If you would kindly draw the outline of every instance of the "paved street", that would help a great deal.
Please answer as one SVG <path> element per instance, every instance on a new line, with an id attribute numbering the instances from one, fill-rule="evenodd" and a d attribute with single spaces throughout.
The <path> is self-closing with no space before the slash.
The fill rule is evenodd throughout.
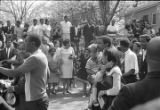
<path id="1" fill-rule="evenodd" d="M 88 97 L 81 97 L 84 95 L 79 91 L 83 88 L 81 88 L 81 84 L 79 83 L 78 82 L 77 88 L 73 88 L 72 90 L 72 94 L 69 94 L 63 95 L 61 92 L 56 95 L 52 95 L 50 98 L 50 101 L 49 110 L 83 110 L 87 107 Z"/>

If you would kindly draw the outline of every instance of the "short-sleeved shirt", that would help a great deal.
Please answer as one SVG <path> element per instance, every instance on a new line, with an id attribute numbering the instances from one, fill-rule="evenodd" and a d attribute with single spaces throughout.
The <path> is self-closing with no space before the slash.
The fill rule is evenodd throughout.
<path id="1" fill-rule="evenodd" d="M 48 62 L 47 57 L 45 55 L 41 50 L 38 50 L 34 53 L 29 57 L 28 57 L 24 63 L 25 64 L 22 64 L 23 67 L 28 68 L 32 65 L 33 66 L 35 66 L 35 68 L 31 71 L 30 72 L 25 74 L 25 91 L 26 101 L 34 101 L 42 98 L 47 97 L 46 88 L 47 82 L 47 78 Z"/>
<path id="2" fill-rule="evenodd" d="M 16 34 L 18 39 L 22 39 L 23 29 L 20 27 L 15 27 L 14 32 L 14 34 Z"/>
<path id="3" fill-rule="evenodd" d="M 84 68 L 89 69 L 95 72 L 96 74 L 99 70 L 99 65 L 100 67 L 99 63 L 96 63 L 96 62 L 91 59 L 93 58 L 89 58 L 86 64 L 86 67 Z"/>
<path id="4" fill-rule="evenodd" d="M 65 33 L 70 33 L 70 29 L 72 26 L 71 22 L 67 21 L 68 22 L 63 21 L 60 23 L 62 30 L 62 32 Z"/>
<path id="5" fill-rule="evenodd" d="M 36 26 L 32 25 L 29 29 L 28 32 L 34 34 L 38 34 L 38 30 L 39 32 L 38 27 L 39 29 L 38 25 L 34 25 Z"/>

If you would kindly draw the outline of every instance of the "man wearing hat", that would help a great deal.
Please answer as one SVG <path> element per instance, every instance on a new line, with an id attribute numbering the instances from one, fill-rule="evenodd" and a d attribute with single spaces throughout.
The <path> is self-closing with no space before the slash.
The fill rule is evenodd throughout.
<path id="1" fill-rule="evenodd" d="M 109 109 L 110 110 L 129 110 L 134 107 L 140 104 L 143 104 L 154 99 L 159 97 L 160 95 L 160 37 L 156 37 L 152 39 L 151 39 L 147 46 L 147 56 L 148 72 L 145 78 L 141 81 L 134 83 L 129 84 L 125 86 L 121 89 L 119 94 L 118 95 L 114 100 L 112 103 L 112 104 Z"/>

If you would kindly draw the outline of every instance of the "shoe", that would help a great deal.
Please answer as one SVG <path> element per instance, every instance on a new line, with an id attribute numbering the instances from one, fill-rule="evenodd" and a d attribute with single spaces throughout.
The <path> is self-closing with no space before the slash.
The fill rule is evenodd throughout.
<path id="1" fill-rule="evenodd" d="M 96 99 L 94 102 L 93 100 L 93 105 L 96 107 L 100 106 L 99 105 L 98 101 Z"/>
<path id="2" fill-rule="evenodd" d="M 66 93 L 71 94 L 73 94 L 71 92 L 67 90 Z"/>

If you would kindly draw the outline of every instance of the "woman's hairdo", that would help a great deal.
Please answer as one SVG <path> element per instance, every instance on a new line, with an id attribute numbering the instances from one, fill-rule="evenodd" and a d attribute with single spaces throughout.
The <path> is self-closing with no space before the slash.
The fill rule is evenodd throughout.
<path id="1" fill-rule="evenodd" d="M 125 46 L 123 47 L 129 48 L 130 47 L 130 43 L 129 39 L 125 38 L 120 40 L 120 45 Z"/>
<path id="2" fill-rule="evenodd" d="M 115 63 L 117 66 L 119 63 L 117 56 L 116 58 L 115 52 L 114 54 L 111 50 L 105 49 L 103 53 L 104 56 L 107 56 L 107 58 L 109 62 L 111 61 Z"/>
<path id="3" fill-rule="evenodd" d="M 64 47 L 65 46 L 70 43 L 70 40 L 69 39 L 65 39 L 63 42 Z"/>

